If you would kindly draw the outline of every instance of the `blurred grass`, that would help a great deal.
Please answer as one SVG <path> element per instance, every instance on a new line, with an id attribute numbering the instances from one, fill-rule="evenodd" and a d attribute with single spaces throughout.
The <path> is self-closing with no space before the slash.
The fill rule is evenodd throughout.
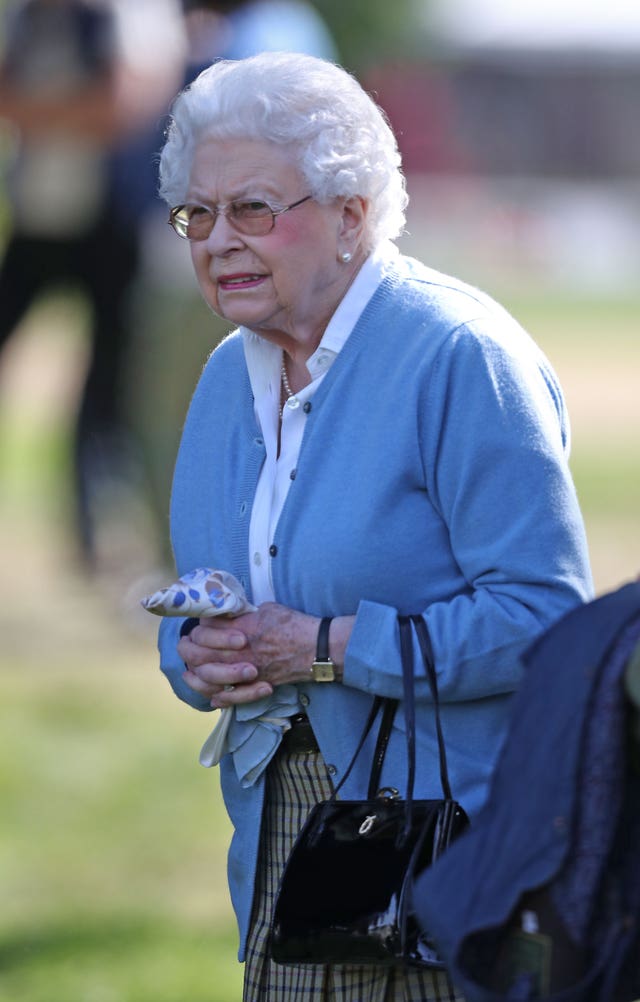
<path id="1" fill-rule="evenodd" d="M 30 1002 L 135 1002 L 187 1002 L 226 1002 L 242 997 L 237 977 L 225 960 L 234 950 L 234 937 L 226 930 L 191 928 L 180 922 L 154 921 L 144 912 L 139 919 L 117 916 L 78 922 L 76 917 L 65 924 L 60 922 L 7 936 L 0 947 L 0 967 L 2 974 L 0 997 L 3 1001 L 26 1000 Z"/>
<path id="2" fill-rule="evenodd" d="M 230 831 L 219 794 L 217 773 L 197 766 L 197 752 L 213 721 L 179 704 L 158 672 L 154 647 L 155 621 L 139 610 L 137 527 L 124 538 L 124 562 L 105 578 L 87 579 L 77 568 L 67 518 L 68 429 L 84 356 L 83 319 L 74 303 L 57 301 L 34 315 L 6 360 L 0 379 L 0 542 L 3 568 L 0 578 L 0 794 L 0 1002 L 231 1002 L 241 996 L 235 925 L 227 898 L 225 856 Z M 561 377 L 573 418 L 573 469 L 586 520 L 598 591 L 615 587 L 637 574 L 640 502 L 638 368 L 638 300 L 578 301 L 544 295 L 509 297 L 500 297 L 545 349 Z"/>

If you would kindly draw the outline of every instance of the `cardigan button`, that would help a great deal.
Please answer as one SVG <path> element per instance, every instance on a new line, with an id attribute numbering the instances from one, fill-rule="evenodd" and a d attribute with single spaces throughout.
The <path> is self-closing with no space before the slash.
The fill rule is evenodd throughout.
<path id="1" fill-rule="evenodd" d="M 269 553 L 271 557 L 275 557 L 278 553 L 278 549 L 276 545 L 272 544 L 269 548 Z"/>
<path id="2" fill-rule="evenodd" d="M 312 409 L 312 405 L 310 401 L 306 401 L 303 406 L 303 410 L 306 414 L 310 413 L 311 409 Z"/>
<path id="3" fill-rule="evenodd" d="M 296 479 L 297 473 L 297 469 L 293 468 L 290 472 L 289 477 L 290 475 L 290 480 L 293 481 Z"/>
<path id="4" fill-rule="evenodd" d="M 338 770 L 336 766 L 332 764 L 328 764 L 327 767 L 327 771 L 329 775 L 334 776 L 336 775 Z"/>

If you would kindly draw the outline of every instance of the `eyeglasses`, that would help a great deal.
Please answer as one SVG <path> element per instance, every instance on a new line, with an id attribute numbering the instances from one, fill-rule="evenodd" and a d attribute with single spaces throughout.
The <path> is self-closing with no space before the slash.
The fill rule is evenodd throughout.
<path id="1" fill-rule="evenodd" d="M 224 205 L 216 206 L 211 208 L 196 204 L 179 205 L 171 209 L 168 222 L 179 236 L 190 241 L 205 241 L 211 233 L 219 214 L 224 215 L 235 229 L 243 235 L 260 236 L 270 233 L 274 229 L 276 217 L 310 200 L 313 196 L 309 195 L 279 210 L 275 210 L 263 200 L 234 200 Z"/>

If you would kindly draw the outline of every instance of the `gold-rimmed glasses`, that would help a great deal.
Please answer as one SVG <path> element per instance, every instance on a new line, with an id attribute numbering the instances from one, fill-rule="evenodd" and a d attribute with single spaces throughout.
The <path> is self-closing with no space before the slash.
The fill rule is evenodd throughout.
<path id="1" fill-rule="evenodd" d="M 273 209 L 266 201 L 255 199 L 235 199 L 223 205 L 209 207 L 195 203 L 176 206 L 171 209 L 168 222 L 179 236 L 190 241 L 205 241 L 211 233 L 219 214 L 224 215 L 232 226 L 241 234 L 251 236 L 259 236 L 266 235 L 272 231 L 275 225 L 276 217 L 312 199 L 310 194 L 280 209 Z"/>

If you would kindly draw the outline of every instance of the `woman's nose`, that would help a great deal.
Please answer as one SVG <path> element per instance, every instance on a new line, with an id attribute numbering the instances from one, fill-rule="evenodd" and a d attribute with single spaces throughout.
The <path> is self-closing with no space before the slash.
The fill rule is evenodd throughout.
<path id="1" fill-rule="evenodd" d="M 206 241 L 207 249 L 211 255 L 221 255 L 240 248 L 244 246 L 244 242 L 241 234 L 232 225 L 229 221 L 228 216 L 222 212 L 218 212 L 214 221 L 212 229 Z"/>

